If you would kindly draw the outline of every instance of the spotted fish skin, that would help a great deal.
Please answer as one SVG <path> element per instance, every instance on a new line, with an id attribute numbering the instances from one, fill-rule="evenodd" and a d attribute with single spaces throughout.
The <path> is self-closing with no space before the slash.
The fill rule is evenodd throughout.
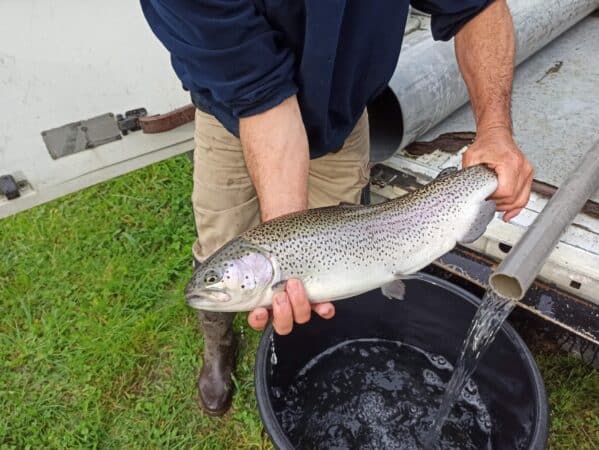
<path id="1" fill-rule="evenodd" d="M 252 228 L 221 248 L 195 272 L 186 290 L 188 302 L 193 307 L 218 311 L 244 311 L 271 304 L 274 290 L 287 279 L 297 278 L 303 281 L 309 298 L 313 302 L 343 299 L 371 290 L 416 272 L 449 251 L 458 243 L 472 242 L 483 234 L 495 211 L 495 203 L 486 199 L 497 189 L 497 179 L 494 172 L 482 166 L 473 166 L 436 180 L 421 188 L 402 197 L 372 206 L 342 205 L 309 210 L 280 217 Z M 211 285 L 206 273 L 213 275 L 221 281 Z M 218 291 L 222 297 L 216 299 Z"/>

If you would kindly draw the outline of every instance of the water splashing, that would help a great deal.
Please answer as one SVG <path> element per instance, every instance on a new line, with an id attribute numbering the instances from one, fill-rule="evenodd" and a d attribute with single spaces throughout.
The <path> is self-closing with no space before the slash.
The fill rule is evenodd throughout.
<path id="1" fill-rule="evenodd" d="M 270 335 L 271 349 L 271 353 L 270 360 L 271 366 L 273 366 L 277 365 L 278 361 L 278 359 L 276 353 L 274 338 L 274 333 Z"/>
<path id="2" fill-rule="evenodd" d="M 434 448 L 440 437 L 442 428 L 450 412 L 452 407 L 464 390 L 464 398 L 472 397 L 474 384 L 470 378 L 482 356 L 494 340 L 503 323 L 514 307 L 516 303 L 509 299 L 501 296 L 488 289 L 471 323 L 453 374 L 448 384 L 443 400 L 425 440 L 425 448 Z M 485 418 L 478 423 L 484 428 L 490 428 L 490 419 Z"/>

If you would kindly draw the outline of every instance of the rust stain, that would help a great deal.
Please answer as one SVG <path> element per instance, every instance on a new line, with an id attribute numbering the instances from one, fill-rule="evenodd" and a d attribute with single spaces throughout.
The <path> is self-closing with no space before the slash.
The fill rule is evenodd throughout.
<path id="1" fill-rule="evenodd" d="M 532 191 L 536 193 L 545 197 L 550 198 L 554 195 L 557 190 L 556 187 L 546 183 L 535 180 L 533 180 Z M 599 218 L 599 203 L 598 203 L 590 199 L 586 201 L 586 202 L 581 211 L 595 218 Z"/>
<path id="2" fill-rule="evenodd" d="M 440 135 L 432 141 L 416 141 L 406 147 L 405 150 L 411 155 L 418 156 L 431 153 L 438 150 L 450 153 L 456 153 L 465 146 L 470 145 L 474 140 L 477 134 L 473 132 L 467 131 L 465 132 L 455 132 L 445 133 Z"/>

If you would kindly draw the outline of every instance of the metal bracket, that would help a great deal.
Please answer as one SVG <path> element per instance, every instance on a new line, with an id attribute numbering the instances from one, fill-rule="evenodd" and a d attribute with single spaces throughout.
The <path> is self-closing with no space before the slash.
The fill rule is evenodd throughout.
<path id="1" fill-rule="evenodd" d="M 12 175 L 4 175 L 0 177 L 0 194 L 5 196 L 8 200 L 12 200 L 20 197 L 19 187 L 16 181 Z"/>
<path id="2" fill-rule="evenodd" d="M 0 203 L 11 201 L 33 192 L 33 188 L 28 181 L 23 173 L 19 171 L 16 171 L 12 173 L 0 176 Z"/>
<path id="3" fill-rule="evenodd" d="M 194 121 L 196 109 L 194 105 L 190 104 L 170 111 L 166 113 L 139 118 L 139 124 L 144 134 L 163 133 L 171 130 L 187 123 Z"/>
<path id="4" fill-rule="evenodd" d="M 118 127 L 122 134 L 126 136 L 129 132 L 136 131 L 141 129 L 141 125 L 139 119 L 147 116 L 147 110 L 142 107 L 127 111 L 123 114 L 119 114 L 116 116 L 117 122 Z"/>
<path id="5" fill-rule="evenodd" d="M 376 164 L 371 170 L 371 175 L 370 180 L 373 185 L 383 189 L 386 186 L 398 186 L 407 191 L 412 191 L 423 186 L 419 182 L 416 177 L 394 169 L 381 164 Z"/>
<path id="6" fill-rule="evenodd" d="M 122 138 L 113 114 L 107 113 L 90 119 L 70 123 L 54 129 L 42 131 L 42 137 L 52 158 L 56 159 L 76 153 L 118 140 Z"/>

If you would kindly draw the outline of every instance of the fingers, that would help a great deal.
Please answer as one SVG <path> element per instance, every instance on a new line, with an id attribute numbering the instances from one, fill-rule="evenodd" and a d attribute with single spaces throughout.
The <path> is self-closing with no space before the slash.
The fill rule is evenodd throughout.
<path id="1" fill-rule="evenodd" d="M 261 330 L 265 328 L 268 322 L 269 318 L 269 313 L 267 309 L 263 308 L 257 308 L 249 313 L 247 320 L 250 327 L 256 330 Z"/>
<path id="2" fill-rule="evenodd" d="M 291 303 L 286 292 L 276 292 L 273 297 L 273 326 L 276 332 L 281 335 L 289 334 L 292 330 L 293 326 L 293 313 Z"/>
<path id="3" fill-rule="evenodd" d="M 520 213 L 527 204 L 530 197 L 531 187 L 533 179 L 533 173 L 532 170 L 524 182 L 519 194 L 515 201 L 511 204 L 505 206 L 505 212 L 503 219 L 504 221 L 508 222 Z"/>
<path id="4" fill-rule="evenodd" d="M 272 314 L 272 321 L 273 327 L 278 334 L 283 335 L 289 334 L 292 331 L 294 323 L 303 324 L 309 321 L 313 310 L 321 317 L 325 319 L 331 319 L 335 314 L 335 310 L 333 305 L 329 302 L 312 305 L 310 303 L 303 285 L 301 281 L 296 279 L 290 279 L 286 284 L 285 291 L 277 292 L 273 295 Z M 263 329 L 269 321 L 269 315 L 267 310 L 263 308 L 259 308 L 249 313 L 248 318 L 248 322 L 251 327 L 257 330 Z"/>
<path id="5" fill-rule="evenodd" d="M 521 171 L 515 176 L 509 174 L 504 171 L 499 171 L 498 176 L 499 184 L 508 186 L 503 190 L 509 194 L 504 196 L 497 195 L 499 189 L 493 196 L 496 200 L 498 210 L 503 211 L 509 211 L 524 208 L 528 202 L 530 195 L 531 187 L 534 173 L 529 163 L 525 162 Z"/>
<path id="6" fill-rule="evenodd" d="M 335 309 L 332 303 L 328 302 L 324 303 L 319 303 L 312 306 L 312 310 L 322 318 L 325 319 L 331 319 L 335 314 Z"/>
<path id="7" fill-rule="evenodd" d="M 498 132 L 483 132 L 478 135 L 476 141 L 463 153 L 462 162 L 464 167 L 480 164 L 484 164 L 497 172 L 498 185 L 496 190 L 490 198 L 496 202 L 496 210 L 505 212 L 504 220 L 509 221 L 522 211 L 528 202 L 534 173 L 532 166 L 514 142 L 510 133 Z"/>
<path id="8" fill-rule="evenodd" d="M 475 147 L 471 146 L 465 151 L 462 156 L 462 167 L 465 168 L 479 164 L 485 163 L 483 157 L 484 155 L 480 152 L 474 151 Z M 490 166 L 487 160 L 486 163 Z"/>
<path id="9" fill-rule="evenodd" d="M 521 212 L 523 208 L 520 208 L 512 210 L 506 212 L 503 217 L 504 222 L 508 222 L 515 217 Z"/>
<path id="10" fill-rule="evenodd" d="M 501 166 L 495 169 L 498 177 L 498 185 L 496 190 L 491 197 L 497 203 L 498 209 L 513 203 L 518 196 L 522 181 L 520 180 L 521 176 L 517 168 Z"/>
<path id="11" fill-rule="evenodd" d="M 301 324 L 308 322 L 310 319 L 311 311 L 311 307 L 302 283 L 296 279 L 290 279 L 286 285 L 286 291 L 290 300 L 293 313 L 293 317 L 296 323 Z"/>
<path id="12" fill-rule="evenodd" d="M 311 307 L 302 283 L 296 279 L 290 279 L 286 284 L 285 291 L 276 293 L 273 298 L 273 326 L 276 332 L 281 335 L 289 334 L 292 331 L 294 322 L 301 324 L 308 322 L 311 314 Z"/>

